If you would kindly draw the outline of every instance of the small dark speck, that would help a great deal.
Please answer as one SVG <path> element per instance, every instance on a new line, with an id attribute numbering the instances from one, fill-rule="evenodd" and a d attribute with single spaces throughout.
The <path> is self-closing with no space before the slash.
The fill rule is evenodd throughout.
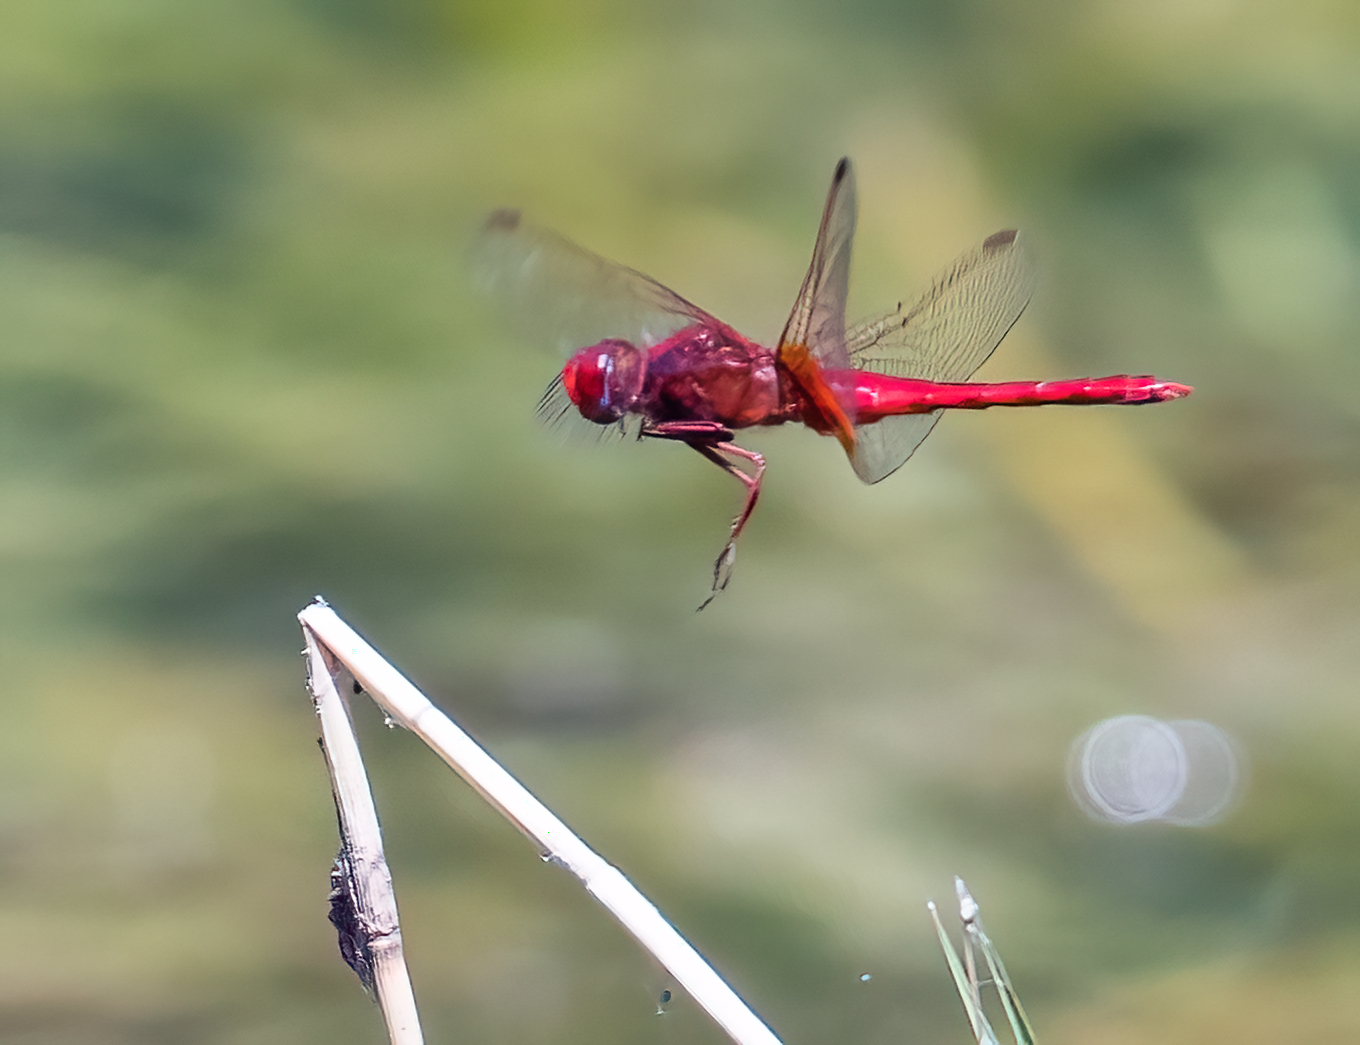
<path id="1" fill-rule="evenodd" d="M 1019 231 L 1013 230 L 1003 230 L 993 234 L 986 239 L 983 244 L 983 249 L 988 250 L 996 250 L 1014 243 Z"/>
<path id="2" fill-rule="evenodd" d="M 518 228 L 521 220 L 521 212 L 516 209 L 498 209 L 490 214 L 485 225 L 486 229 L 490 231 L 513 231 Z"/>
<path id="3" fill-rule="evenodd" d="M 666 1004 L 670 1002 L 672 995 L 671 991 L 667 989 L 662 991 L 659 998 L 660 1004 Z"/>

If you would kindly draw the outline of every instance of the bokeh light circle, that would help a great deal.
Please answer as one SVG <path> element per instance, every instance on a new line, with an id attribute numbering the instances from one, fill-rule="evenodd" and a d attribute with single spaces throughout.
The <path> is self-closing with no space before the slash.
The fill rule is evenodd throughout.
<path id="1" fill-rule="evenodd" d="M 1126 824 L 1149 821 L 1163 821 L 1183 826 L 1204 826 L 1222 818 L 1237 796 L 1241 775 L 1235 746 L 1225 732 L 1210 723 L 1192 720 L 1166 722 L 1144 715 L 1127 715 L 1104 720 L 1083 733 L 1072 746 L 1068 772 L 1069 788 L 1074 799 L 1091 818 L 1111 823 Z"/>

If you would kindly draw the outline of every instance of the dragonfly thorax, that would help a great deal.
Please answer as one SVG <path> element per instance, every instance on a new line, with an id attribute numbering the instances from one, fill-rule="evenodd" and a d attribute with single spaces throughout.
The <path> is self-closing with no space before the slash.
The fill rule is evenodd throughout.
<path id="1" fill-rule="evenodd" d="M 633 409 L 643 391 L 647 370 L 647 354 L 629 342 L 617 339 L 608 339 L 575 354 L 565 366 L 561 374 L 563 386 L 572 402 L 587 420 L 601 424 L 609 424 L 617 421 Z"/>

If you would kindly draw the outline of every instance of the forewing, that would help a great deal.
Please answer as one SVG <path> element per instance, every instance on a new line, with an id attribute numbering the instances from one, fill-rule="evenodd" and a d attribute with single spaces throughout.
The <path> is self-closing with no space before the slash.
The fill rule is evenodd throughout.
<path id="1" fill-rule="evenodd" d="M 565 357 L 608 338 L 619 338 L 648 349 L 676 331 L 697 322 L 718 323 L 713 317 L 647 276 L 581 248 L 557 234 L 525 222 L 516 210 L 499 210 L 490 215 L 474 245 L 472 259 L 475 284 L 502 306 L 511 320 L 526 336 L 552 347 Z"/>
<path id="2" fill-rule="evenodd" d="M 857 209 L 854 173 L 849 158 L 843 158 L 837 165 L 824 209 L 810 266 L 779 342 L 781 351 L 786 345 L 806 345 L 817 362 L 823 369 L 844 370 L 851 366 L 845 338 L 845 312 L 850 264 Z"/>
<path id="3" fill-rule="evenodd" d="M 1025 309 L 1033 290 L 1033 270 L 1017 232 L 1009 230 L 994 234 L 976 248 L 960 257 L 939 276 L 919 301 L 905 312 L 901 307 L 882 317 L 859 325 L 847 333 L 847 345 L 853 368 L 940 382 L 964 382 L 988 358 Z M 856 447 L 850 458 L 857 475 L 867 483 L 876 483 L 902 466 L 928 434 L 939 418 L 939 412 L 891 417 L 856 429 Z"/>

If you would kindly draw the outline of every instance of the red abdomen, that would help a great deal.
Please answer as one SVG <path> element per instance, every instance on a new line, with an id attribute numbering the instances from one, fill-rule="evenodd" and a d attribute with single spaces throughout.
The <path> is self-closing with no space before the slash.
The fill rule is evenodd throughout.
<path id="1" fill-rule="evenodd" d="M 857 424 L 869 424 L 889 416 L 931 412 L 942 408 L 963 409 L 983 409 L 994 406 L 1006 406 L 1118 404 L 1129 405 L 1164 401 L 1189 395 L 1192 390 L 1189 386 L 1163 381 L 1153 376 L 1118 376 L 1037 382 L 971 383 L 939 383 L 918 379 L 900 378 L 859 370 L 854 377 Z"/>

